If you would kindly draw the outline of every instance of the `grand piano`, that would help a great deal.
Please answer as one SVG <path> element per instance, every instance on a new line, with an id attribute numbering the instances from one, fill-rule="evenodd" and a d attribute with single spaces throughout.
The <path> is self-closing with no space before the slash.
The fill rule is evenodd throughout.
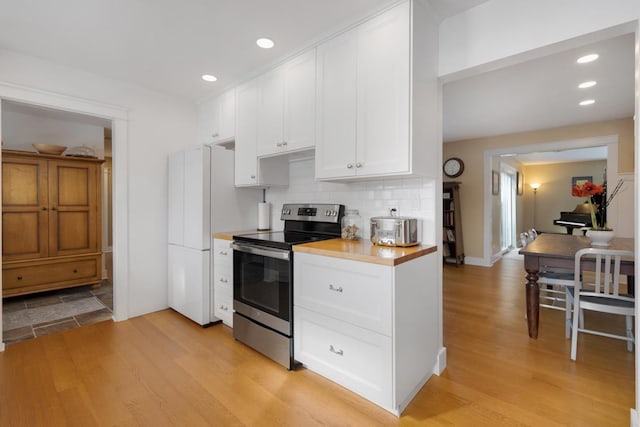
<path id="1" fill-rule="evenodd" d="M 568 234 L 573 234 L 573 229 L 578 228 L 591 227 L 592 223 L 589 204 L 585 202 L 586 203 L 578 204 L 574 210 L 570 212 L 561 212 L 561 215 L 559 219 L 554 220 L 554 225 L 562 226 L 566 228 Z M 596 217 L 599 221 L 600 216 L 600 212 L 596 211 Z"/>

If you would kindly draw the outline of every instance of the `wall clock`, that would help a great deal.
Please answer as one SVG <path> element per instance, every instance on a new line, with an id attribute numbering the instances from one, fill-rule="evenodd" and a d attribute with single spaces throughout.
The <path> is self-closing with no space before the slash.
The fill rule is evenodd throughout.
<path id="1" fill-rule="evenodd" d="M 459 158 L 452 157 L 446 160 L 443 165 L 443 171 L 446 176 L 450 178 L 455 178 L 459 176 L 463 173 L 464 169 L 464 165 L 463 161 Z"/>

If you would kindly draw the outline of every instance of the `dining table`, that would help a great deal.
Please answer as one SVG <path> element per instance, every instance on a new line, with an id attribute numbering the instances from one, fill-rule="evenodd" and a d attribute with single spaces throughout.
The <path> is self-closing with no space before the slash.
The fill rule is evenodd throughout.
<path id="1" fill-rule="evenodd" d="M 539 326 L 539 296 L 538 273 L 542 268 L 546 271 L 574 269 L 576 252 L 584 248 L 592 247 L 591 241 L 585 236 L 549 233 L 542 233 L 518 252 L 524 256 L 524 267 L 526 274 L 525 292 L 527 321 L 529 338 L 537 339 Z M 622 260 L 620 273 L 627 276 L 627 285 L 630 293 L 634 293 L 634 260 Z M 614 237 L 607 249 L 634 251 L 634 238 Z M 587 261 L 582 264 L 584 269 L 595 271 L 595 261 Z"/>

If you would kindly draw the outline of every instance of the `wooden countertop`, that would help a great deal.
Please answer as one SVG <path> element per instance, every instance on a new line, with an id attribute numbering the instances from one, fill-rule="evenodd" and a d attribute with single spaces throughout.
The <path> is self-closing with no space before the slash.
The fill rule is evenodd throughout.
<path id="1" fill-rule="evenodd" d="M 399 247 L 377 246 L 366 240 L 353 241 L 340 239 L 331 239 L 317 242 L 295 245 L 293 247 L 294 252 L 299 252 L 345 259 L 391 266 L 395 266 L 430 253 L 436 252 L 437 248 L 435 245 L 420 245 L 409 247 Z"/>
<path id="2" fill-rule="evenodd" d="M 273 230 L 259 231 L 253 228 L 248 230 L 228 231 L 213 233 L 212 237 L 215 239 L 232 240 L 234 235 L 246 234 L 259 233 L 267 233 Z"/>

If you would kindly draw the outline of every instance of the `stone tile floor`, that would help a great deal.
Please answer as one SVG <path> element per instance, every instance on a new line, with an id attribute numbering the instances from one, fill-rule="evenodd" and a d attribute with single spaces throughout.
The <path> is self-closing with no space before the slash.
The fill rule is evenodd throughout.
<path id="1" fill-rule="evenodd" d="M 3 299 L 3 339 L 5 344 L 10 344 L 45 335 L 77 327 L 111 319 L 113 307 L 113 286 L 109 280 L 103 280 L 102 285 L 89 285 L 16 297 L 7 298 Z"/>

